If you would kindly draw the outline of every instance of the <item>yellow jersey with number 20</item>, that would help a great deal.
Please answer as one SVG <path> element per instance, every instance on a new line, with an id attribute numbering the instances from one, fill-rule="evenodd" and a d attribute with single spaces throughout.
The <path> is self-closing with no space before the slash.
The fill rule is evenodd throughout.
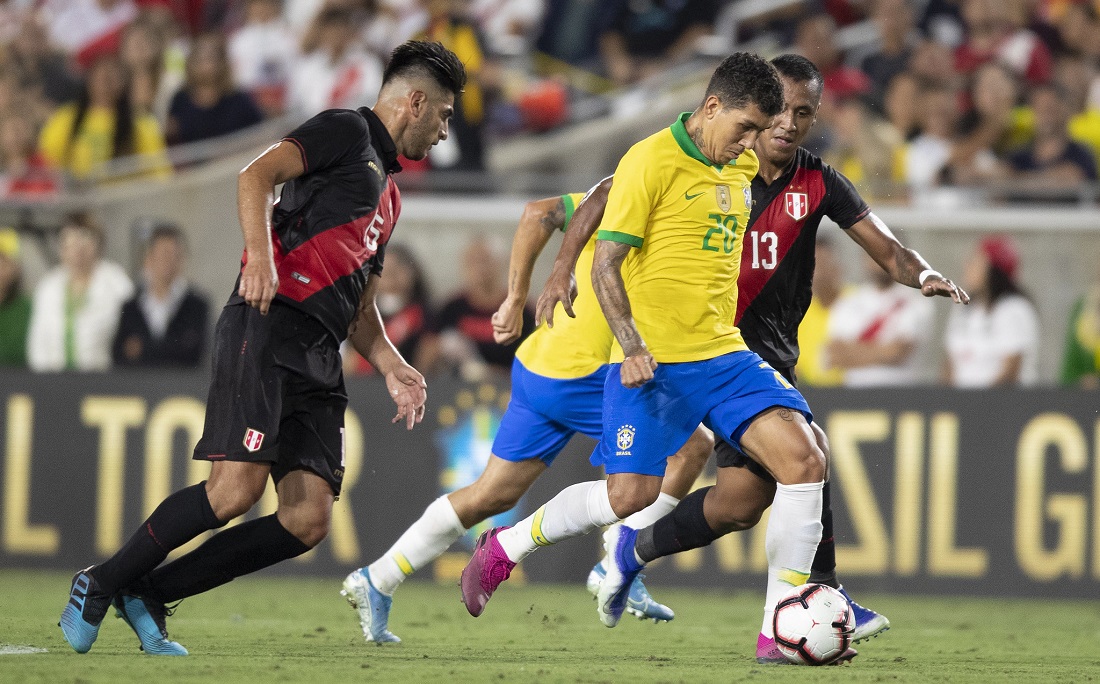
<path id="1" fill-rule="evenodd" d="M 570 318 L 559 304 L 555 311 L 553 329 L 542 324 L 517 349 L 516 356 L 526 369 L 539 375 L 557 379 L 575 379 L 589 375 L 608 363 L 610 355 L 613 336 L 597 301 L 592 286 L 591 271 L 596 239 L 594 235 L 580 253 L 575 269 L 578 295 L 572 306 L 577 318 Z M 567 229 L 574 210 L 584 197 L 582 192 L 562 196 L 566 210 L 566 220 L 562 230 Z"/>
<path id="2" fill-rule="evenodd" d="M 623 262 L 622 274 L 634 319 L 641 336 L 656 361 L 669 363 L 699 361 L 748 348 L 735 324 L 737 287 L 743 240 L 752 205 L 751 181 L 759 169 L 759 160 L 751 149 L 729 164 L 719 167 L 707 160 L 692 141 L 684 125 L 691 113 L 685 113 L 671 126 L 635 144 L 620 161 L 597 238 L 624 243 L 634 247 Z M 622 361 L 623 353 L 617 342 L 612 349 L 612 361 Z"/>

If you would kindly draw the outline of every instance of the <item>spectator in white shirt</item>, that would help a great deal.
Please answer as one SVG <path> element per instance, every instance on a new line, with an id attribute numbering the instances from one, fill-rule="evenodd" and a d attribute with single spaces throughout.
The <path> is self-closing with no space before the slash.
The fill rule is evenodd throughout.
<path id="1" fill-rule="evenodd" d="M 295 64 L 291 73 L 289 107 L 291 111 L 311 115 L 319 111 L 332 108 L 354 108 L 373 105 L 382 80 L 383 66 L 378 58 L 360 47 L 360 34 L 363 16 L 352 9 L 324 8 L 316 19 L 315 33 L 318 44 L 315 49 Z"/>
<path id="2" fill-rule="evenodd" d="M 250 93 L 263 110 L 269 114 L 281 114 L 286 104 L 287 87 L 292 67 L 298 57 L 298 36 L 282 18 L 282 0 L 248 0 L 245 24 L 230 37 L 228 46 L 235 84 Z"/>
<path id="3" fill-rule="evenodd" d="M 28 366 L 37 371 L 85 370 L 107 370 L 111 364 L 111 346 L 116 330 L 122 304 L 134 294 L 132 282 L 123 269 L 116 264 L 101 259 L 104 237 L 103 230 L 86 215 L 74 214 L 68 218 L 60 233 L 60 265 L 45 275 L 34 292 L 27 344 Z"/>
<path id="4" fill-rule="evenodd" d="M 850 387 L 875 387 L 911 385 L 921 382 L 920 349 L 926 337 L 932 315 L 932 303 L 924 298 L 919 291 L 898 283 L 869 257 L 864 256 L 865 266 L 870 282 L 846 290 L 832 306 L 829 316 L 826 355 L 827 366 L 844 370 L 844 385 Z"/>
<path id="5" fill-rule="evenodd" d="M 1037 311 L 1018 283 L 1019 253 L 1013 241 L 1005 236 L 992 236 L 982 240 L 968 262 L 964 277 L 966 288 L 972 295 L 970 306 L 953 308 L 945 334 L 946 357 L 943 378 L 946 383 L 961 388 L 987 388 L 996 386 L 1033 385 L 1037 379 L 1038 336 L 1039 328 Z"/>

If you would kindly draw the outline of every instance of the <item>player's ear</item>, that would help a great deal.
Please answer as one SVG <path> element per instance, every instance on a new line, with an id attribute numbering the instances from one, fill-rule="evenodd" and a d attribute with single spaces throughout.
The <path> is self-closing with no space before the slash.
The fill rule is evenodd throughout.
<path id="1" fill-rule="evenodd" d="M 409 96 L 409 108 L 414 118 L 419 118 L 423 115 L 427 108 L 428 100 L 427 94 L 423 90 L 415 89 L 410 91 Z"/>
<path id="2" fill-rule="evenodd" d="M 716 95 L 708 95 L 703 104 L 703 110 L 704 116 L 708 119 L 712 119 L 717 114 L 722 111 L 723 107 L 722 103 Z"/>

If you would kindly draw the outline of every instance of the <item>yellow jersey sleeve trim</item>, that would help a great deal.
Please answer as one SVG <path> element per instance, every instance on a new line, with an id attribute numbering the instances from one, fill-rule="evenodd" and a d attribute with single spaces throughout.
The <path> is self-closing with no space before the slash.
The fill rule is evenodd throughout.
<path id="1" fill-rule="evenodd" d="M 640 248 L 643 244 L 643 238 L 641 237 L 615 231 L 605 230 L 599 230 L 597 233 L 597 239 L 617 242 L 629 245 L 636 248 Z"/>
<path id="2" fill-rule="evenodd" d="M 576 204 L 572 195 L 562 195 L 561 199 L 563 202 L 565 210 L 565 218 L 561 228 L 562 233 L 566 231 L 576 209 Z"/>

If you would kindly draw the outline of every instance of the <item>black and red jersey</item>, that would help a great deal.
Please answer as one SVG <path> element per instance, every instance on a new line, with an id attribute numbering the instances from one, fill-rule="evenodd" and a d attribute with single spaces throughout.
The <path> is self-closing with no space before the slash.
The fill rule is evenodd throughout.
<path id="1" fill-rule="evenodd" d="M 748 346 L 775 368 L 794 367 L 799 355 L 797 331 L 812 298 L 811 286 L 815 263 L 816 235 L 822 218 L 827 216 L 843 229 L 847 229 L 868 215 L 870 210 L 850 181 L 816 156 L 800 147 L 790 168 L 772 184 L 768 184 L 758 175 L 752 181 L 753 204 L 748 227 L 745 232 L 738 285 L 737 323 Z"/>
<path id="2" fill-rule="evenodd" d="M 272 215 L 272 239 L 279 284 L 276 300 L 299 309 L 319 320 L 340 341 L 345 339 L 370 274 L 381 274 L 386 246 L 401 210 L 400 194 L 390 175 L 400 171 L 395 143 L 383 124 L 368 107 L 357 110 L 327 110 L 307 120 L 283 139 L 300 149 L 305 173 L 285 183 Z M 235 292 L 229 303 L 243 302 Z M 248 261 L 245 253 L 241 266 Z"/>

